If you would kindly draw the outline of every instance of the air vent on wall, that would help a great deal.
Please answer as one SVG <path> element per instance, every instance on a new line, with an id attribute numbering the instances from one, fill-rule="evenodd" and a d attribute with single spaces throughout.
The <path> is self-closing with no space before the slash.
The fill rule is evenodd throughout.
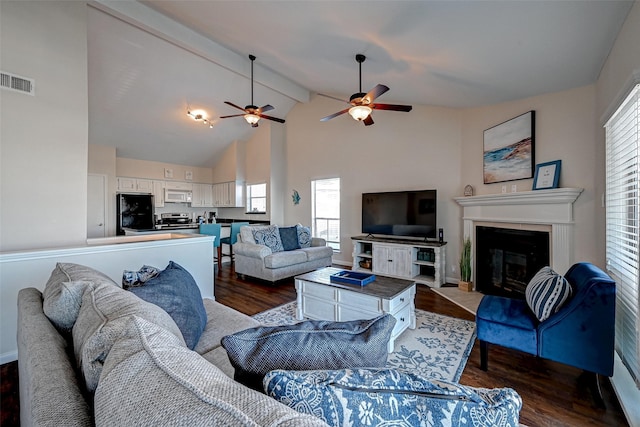
<path id="1" fill-rule="evenodd" d="M 23 77 L 13 74 L 2 71 L 0 71 L 0 88 L 35 96 L 35 80 Z"/>

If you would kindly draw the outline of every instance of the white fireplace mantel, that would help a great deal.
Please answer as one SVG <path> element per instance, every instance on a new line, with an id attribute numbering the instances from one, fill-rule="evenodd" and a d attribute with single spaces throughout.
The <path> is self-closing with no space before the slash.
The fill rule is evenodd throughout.
<path id="1" fill-rule="evenodd" d="M 561 188 L 555 189 L 459 197 L 453 199 L 463 208 L 464 236 L 469 238 L 472 243 L 472 254 L 476 253 L 473 244 L 475 237 L 475 226 L 479 223 L 499 223 L 506 228 L 521 228 L 529 226 L 550 226 L 550 264 L 553 269 L 560 272 L 565 272 L 573 263 L 573 204 L 583 190 L 579 188 Z"/>

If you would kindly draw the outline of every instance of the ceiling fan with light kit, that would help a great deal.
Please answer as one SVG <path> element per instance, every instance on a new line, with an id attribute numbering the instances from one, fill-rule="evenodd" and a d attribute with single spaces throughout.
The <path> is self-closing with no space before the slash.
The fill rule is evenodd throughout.
<path id="1" fill-rule="evenodd" d="M 362 64 L 367 58 L 362 54 L 358 54 L 354 57 L 359 64 L 359 92 L 352 95 L 348 102 L 328 95 L 318 94 L 329 98 L 348 103 L 352 106 L 345 109 L 320 119 L 320 121 L 327 121 L 348 112 L 355 120 L 362 121 L 366 127 L 374 124 L 371 114 L 374 109 L 407 112 L 412 111 L 412 106 L 408 105 L 386 104 L 374 103 L 375 99 L 389 90 L 389 87 L 379 84 L 367 93 L 362 93 Z"/>
<path id="2" fill-rule="evenodd" d="M 253 127 L 258 127 L 258 123 L 261 118 L 281 123 L 285 123 L 285 120 L 263 114 L 266 111 L 274 110 L 274 107 L 268 104 L 261 107 L 254 106 L 253 88 L 254 84 L 253 65 L 256 58 L 255 56 L 250 54 L 249 58 L 251 61 L 251 105 L 248 105 L 243 108 L 229 101 L 225 101 L 226 104 L 243 111 L 242 114 L 229 115 L 219 117 L 222 119 L 236 117 L 244 117 L 247 122 Z"/>

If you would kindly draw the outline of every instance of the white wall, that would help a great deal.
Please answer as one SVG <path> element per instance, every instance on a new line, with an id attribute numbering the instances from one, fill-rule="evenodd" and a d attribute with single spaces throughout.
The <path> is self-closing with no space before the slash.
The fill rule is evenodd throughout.
<path id="1" fill-rule="evenodd" d="M 67 245 L 84 242 L 86 237 L 87 185 L 87 149 L 88 117 L 86 4 L 82 2 L 54 1 L 1 1 L 0 6 L 0 60 L 3 71 L 35 79 L 35 97 L 3 90 L 0 94 L 1 101 L 0 128 L 0 251 L 6 251 Z"/>
<path id="2" fill-rule="evenodd" d="M 596 182 L 603 179 L 602 175 L 594 174 L 594 170 L 598 170 L 596 154 L 598 141 L 594 134 L 595 108 L 595 85 L 591 85 L 575 89 L 533 97 L 513 102 L 465 110 L 462 128 L 462 136 L 461 179 L 462 185 L 472 184 L 477 194 L 500 193 L 504 184 L 510 193 L 512 184 L 517 185 L 517 191 L 531 191 L 533 179 L 520 180 L 486 185 L 483 182 L 483 131 L 493 126 L 530 110 L 536 110 L 535 162 L 539 163 L 561 159 L 562 163 L 560 182 L 560 187 L 573 187 L 585 189 L 574 205 L 575 231 L 575 260 L 591 262 L 603 267 L 604 254 L 599 231 L 604 226 L 596 222 L 596 212 L 601 209 L 600 196 L 596 189 Z"/>
<path id="3" fill-rule="evenodd" d="M 221 181 L 213 181 L 213 170 L 210 168 L 197 167 L 159 162 L 116 157 L 116 176 L 141 178 L 159 180 L 165 180 L 186 181 L 186 173 L 191 171 L 192 177 L 191 182 L 200 183 L 212 183 Z M 173 178 L 165 178 L 165 169 L 170 169 L 173 174 Z"/>
<path id="4" fill-rule="evenodd" d="M 106 236 L 116 236 L 116 202 L 115 195 L 117 186 L 116 161 L 116 151 L 115 147 L 93 144 L 89 144 L 88 149 L 88 172 L 94 174 L 98 174 L 106 176 L 107 182 L 107 204 L 106 208 L 107 214 L 105 227 Z"/>
<path id="5" fill-rule="evenodd" d="M 415 106 L 411 112 L 373 111 L 374 125 L 367 127 L 346 115 L 321 123 L 319 119 L 341 108 L 339 103 L 323 97 L 316 97 L 308 104 L 297 104 L 287 117 L 286 132 L 287 196 L 285 200 L 285 224 L 311 224 L 311 179 L 341 177 L 341 253 L 334 255 L 334 260 L 350 263 L 352 249 L 351 236 L 361 235 L 361 196 L 362 192 L 405 190 L 438 189 L 438 226 L 443 228 L 448 245 L 446 255 L 448 260 L 456 260 L 461 232 L 460 207 L 451 199 L 462 194 L 460 162 L 461 150 L 461 111 L 452 109 L 422 106 Z M 289 195 L 294 188 L 301 196 L 300 205 L 294 205 Z"/>

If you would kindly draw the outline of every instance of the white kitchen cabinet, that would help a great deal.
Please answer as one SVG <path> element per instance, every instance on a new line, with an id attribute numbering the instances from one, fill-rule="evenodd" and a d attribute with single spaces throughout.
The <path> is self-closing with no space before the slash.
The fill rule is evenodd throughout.
<path id="1" fill-rule="evenodd" d="M 165 184 L 165 188 L 167 189 L 174 190 L 189 191 L 193 191 L 193 184 L 190 182 L 170 181 L 166 181 Z"/>
<path id="2" fill-rule="evenodd" d="M 164 201 L 165 193 L 165 181 L 160 181 L 154 180 L 153 185 L 154 205 L 156 208 L 165 206 L 165 199 Z"/>
<path id="3" fill-rule="evenodd" d="M 152 193 L 153 191 L 153 181 L 148 179 L 138 179 L 136 180 L 137 186 L 137 191 L 143 192 L 147 192 Z"/>
<path id="4" fill-rule="evenodd" d="M 213 202 L 215 207 L 244 207 L 244 182 L 238 181 L 232 181 L 221 183 L 213 184 Z"/>
<path id="5" fill-rule="evenodd" d="M 123 177 L 117 177 L 117 191 L 122 192 L 130 192 L 153 193 L 153 181 L 148 179 L 144 179 Z"/>
<path id="6" fill-rule="evenodd" d="M 209 184 L 193 184 L 192 193 L 192 198 L 191 207 L 214 207 L 213 185 Z"/>

